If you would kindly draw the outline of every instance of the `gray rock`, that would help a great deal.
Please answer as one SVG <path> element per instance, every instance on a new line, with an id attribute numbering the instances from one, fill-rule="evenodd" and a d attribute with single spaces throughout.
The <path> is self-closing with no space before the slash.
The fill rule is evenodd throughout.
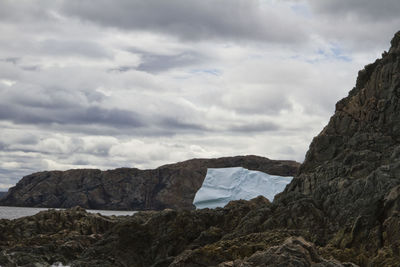
<path id="1" fill-rule="evenodd" d="M 236 260 L 219 264 L 218 267 L 247 267 L 278 266 L 309 267 L 307 266 L 316 267 L 357 267 L 357 265 L 350 263 L 341 263 L 335 260 L 326 260 L 319 255 L 313 244 L 306 241 L 300 237 L 290 237 L 281 245 L 271 247 L 265 251 L 260 251 L 255 253 L 245 260 Z"/>
<path id="2" fill-rule="evenodd" d="M 380 250 L 393 255 L 397 255 L 400 248 L 399 243 L 394 241 L 393 236 L 397 236 L 393 225 L 398 222 L 400 173 L 400 32 L 397 32 L 391 42 L 392 46 L 389 51 L 384 53 L 382 58 L 367 66 L 358 75 L 356 86 L 350 91 L 349 96 L 339 101 L 336 105 L 336 110 L 328 124 L 318 136 L 314 138 L 307 153 L 306 158 L 297 175 L 283 193 L 276 197 L 276 204 L 288 209 L 289 201 L 300 201 L 304 198 L 311 199 L 327 220 L 324 240 L 339 248 L 357 248 L 370 257 Z M 390 243 L 391 248 L 384 247 Z"/>

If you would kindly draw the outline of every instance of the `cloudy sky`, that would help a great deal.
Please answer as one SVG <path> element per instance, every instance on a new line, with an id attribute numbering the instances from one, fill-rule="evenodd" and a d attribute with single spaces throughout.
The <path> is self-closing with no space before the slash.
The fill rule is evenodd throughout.
<path id="1" fill-rule="evenodd" d="M 254 154 L 276 159 L 290 159 L 302 161 L 312 137 L 319 133 L 334 111 L 334 105 L 354 86 L 357 72 L 388 49 L 391 37 L 400 29 L 400 0 L 371 1 L 363 0 L 168 0 L 64 0 L 0 0 L 0 191 L 14 185 L 22 176 L 41 170 L 80 168 L 94 168 L 107 169 L 119 167 L 153 168 L 165 164 L 197 157 L 215 157 Z"/>

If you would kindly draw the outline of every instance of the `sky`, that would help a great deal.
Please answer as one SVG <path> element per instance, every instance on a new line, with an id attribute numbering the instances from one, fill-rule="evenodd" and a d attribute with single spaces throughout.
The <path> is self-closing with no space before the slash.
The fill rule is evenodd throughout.
<path id="1" fill-rule="evenodd" d="M 317 135 L 327 123 L 334 111 L 336 102 L 346 96 L 355 84 L 357 72 L 389 49 L 391 37 L 400 29 L 400 1 L 396 0 L 190 0 L 96 0 L 0 0 L 0 190 L 6 190 L 24 176 L 37 171 L 79 168 L 111 169 L 121 167 L 149 168 L 193 158 L 208 158 L 252 154 L 270 158 L 302 161 L 313 137 Z"/>

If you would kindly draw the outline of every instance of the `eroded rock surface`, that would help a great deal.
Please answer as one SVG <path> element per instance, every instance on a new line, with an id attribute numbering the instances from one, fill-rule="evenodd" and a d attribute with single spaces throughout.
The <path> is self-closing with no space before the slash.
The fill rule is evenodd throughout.
<path id="1" fill-rule="evenodd" d="M 269 218 L 274 213 L 272 204 L 265 198 L 261 196 L 250 201 L 233 201 L 223 208 L 188 211 L 180 211 L 169 209 L 162 211 L 142 211 L 133 216 L 119 217 L 109 217 L 87 213 L 80 208 L 59 211 L 53 210 L 41 212 L 33 216 L 12 220 L 0 220 L 0 266 L 48 266 L 57 262 L 74 266 L 138 266 L 142 267 L 155 266 L 219 266 L 228 266 L 232 263 L 241 264 L 231 266 L 271 266 L 269 265 L 257 265 L 261 262 L 285 264 L 292 261 L 292 266 L 311 266 L 308 264 L 333 262 L 337 265 L 316 265 L 320 266 L 341 266 L 337 260 L 328 261 L 321 257 L 313 244 L 297 236 L 302 236 L 309 240 L 314 236 L 305 229 L 283 228 L 269 222 Z M 304 265 L 296 265 L 299 261 Z"/>
<path id="2" fill-rule="evenodd" d="M 336 111 L 323 131 L 315 138 L 311 144 L 305 160 L 300 169 L 299 174 L 280 196 L 278 202 L 284 203 L 289 199 L 311 198 L 318 208 L 324 212 L 329 222 L 329 227 L 335 236 L 330 242 L 333 246 L 343 248 L 353 248 L 364 252 L 368 255 L 376 255 L 385 246 L 390 247 L 389 252 L 385 249 L 385 253 L 390 253 L 398 259 L 399 244 L 390 237 L 395 235 L 393 227 L 398 222 L 400 173 L 400 32 L 395 35 L 391 43 L 392 45 L 388 52 L 383 53 L 382 58 L 367 66 L 358 75 L 356 86 L 350 91 L 349 96 L 336 103 Z"/>
<path id="3" fill-rule="evenodd" d="M 241 167 L 268 173 L 272 175 L 293 176 L 297 171 L 300 164 L 293 161 L 279 161 L 256 156 L 239 156 L 214 159 L 194 159 L 174 164 L 165 165 L 153 170 L 143 170 L 126 168 L 104 171 L 93 169 L 79 169 L 64 171 L 50 171 L 35 173 L 27 176 L 20 180 L 15 187 L 11 188 L 6 196 L 0 200 L 0 205 L 34 207 L 65 208 L 79 206 L 90 209 L 137 210 L 160 210 L 165 208 L 182 209 L 194 209 L 192 203 L 197 190 L 201 187 L 208 168 Z"/>
<path id="4" fill-rule="evenodd" d="M 270 247 L 268 250 L 257 252 L 245 260 L 236 260 L 219 264 L 218 267 L 245 267 L 268 266 L 280 266 L 297 267 L 301 266 L 330 267 L 353 267 L 358 266 L 352 263 L 341 263 L 335 260 L 327 260 L 321 257 L 316 250 L 314 245 L 306 241 L 300 237 L 291 237 L 284 241 L 282 245 Z"/>
<path id="5" fill-rule="evenodd" d="M 64 211 L 49 210 L 41 212 L 36 215 L 22 218 L 10 221 L 4 219 L 0 220 L 0 266 L 48 266 L 57 262 L 69 262 L 74 260 L 89 247 L 93 245 L 102 238 L 102 235 L 113 227 L 117 222 L 116 218 L 102 216 L 98 214 L 89 214 L 83 209 L 79 207 Z"/>

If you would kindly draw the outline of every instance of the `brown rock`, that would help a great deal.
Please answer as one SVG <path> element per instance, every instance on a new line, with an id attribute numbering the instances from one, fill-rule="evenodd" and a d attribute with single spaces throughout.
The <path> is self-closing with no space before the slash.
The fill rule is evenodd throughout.
<path id="1" fill-rule="evenodd" d="M 335 114 L 331 118 L 328 124 L 318 136 L 314 138 L 307 153 L 306 158 L 300 169 L 299 174 L 287 188 L 286 193 L 309 195 L 332 219 L 335 219 L 341 225 L 351 226 L 359 216 L 367 218 L 365 223 L 372 225 L 378 223 L 385 195 L 394 187 L 400 185 L 400 154 L 400 56 L 399 43 L 400 33 L 397 33 L 393 39 L 390 50 L 372 64 L 366 66 L 359 74 L 356 85 L 347 97 L 337 102 Z"/>
<path id="2" fill-rule="evenodd" d="M 333 260 L 325 260 L 318 254 L 313 244 L 306 241 L 301 237 L 290 237 L 281 245 L 272 247 L 265 251 L 260 251 L 255 253 L 245 260 L 237 260 L 223 263 L 218 265 L 218 267 L 240 267 L 285 266 L 302 267 L 300 266 L 329 267 L 356 267 L 357 265 L 350 263 L 343 263 Z"/>

